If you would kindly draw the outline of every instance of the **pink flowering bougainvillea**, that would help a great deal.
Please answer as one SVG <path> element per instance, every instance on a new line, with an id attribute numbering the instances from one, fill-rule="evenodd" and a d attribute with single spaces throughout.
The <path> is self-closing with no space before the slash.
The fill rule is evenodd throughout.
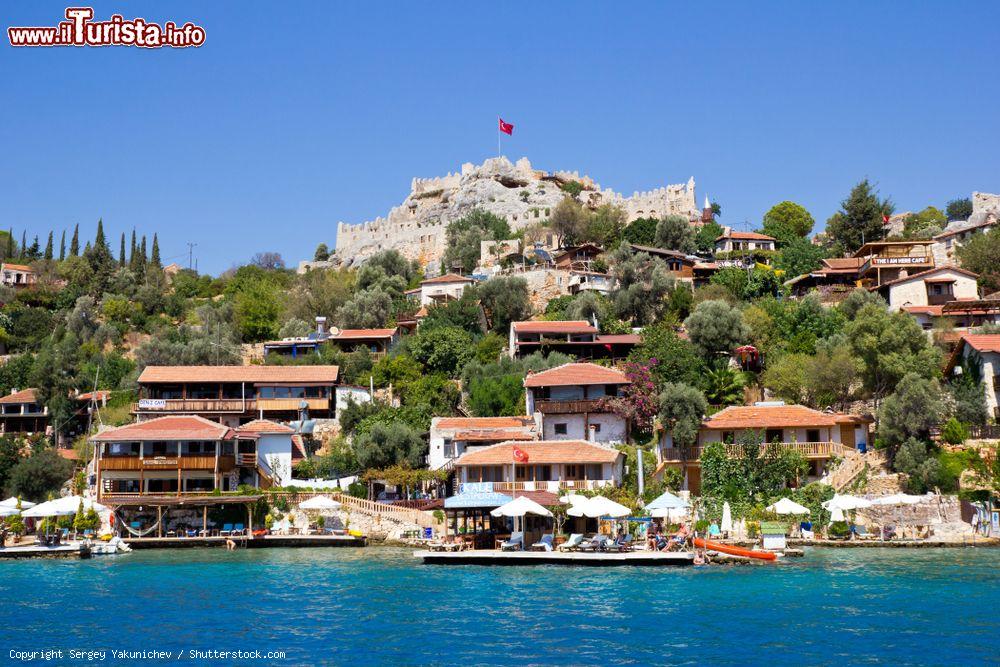
<path id="1" fill-rule="evenodd" d="M 651 368 L 657 364 L 657 359 L 651 358 L 645 363 L 630 361 L 625 363 L 622 370 L 631 383 L 624 386 L 620 396 L 603 398 L 600 406 L 628 420 L 634 429 L 640 432 L 650 432 L 658 409 L 655 385 L 652 378 Z"/>

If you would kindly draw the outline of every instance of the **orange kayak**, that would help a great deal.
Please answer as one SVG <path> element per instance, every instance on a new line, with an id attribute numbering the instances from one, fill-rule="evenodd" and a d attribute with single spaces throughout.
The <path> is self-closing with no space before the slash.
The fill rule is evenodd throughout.
<path id="1" fill-rule="evenodd" d="M 777 556 L 773 553 L 748 549 L 709 541 L 700 538 L 696 538 L 692 541 L 696 547 L 708 549 L 732 555 L 747 557 L 771 561 L 776 560 Z"/>

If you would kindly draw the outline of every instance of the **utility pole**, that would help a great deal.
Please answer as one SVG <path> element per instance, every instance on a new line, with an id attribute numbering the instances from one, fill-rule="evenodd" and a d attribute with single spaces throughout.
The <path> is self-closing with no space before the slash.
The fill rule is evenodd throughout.
<path id="1" fill-rule="evenodd" d="M 193 260 L 192 262 L 193 254 L 193 249 L 198 244 L 189 242 L 187 243 L 189 250 L 189 264 L 188 268 L 193 270 Z"/>

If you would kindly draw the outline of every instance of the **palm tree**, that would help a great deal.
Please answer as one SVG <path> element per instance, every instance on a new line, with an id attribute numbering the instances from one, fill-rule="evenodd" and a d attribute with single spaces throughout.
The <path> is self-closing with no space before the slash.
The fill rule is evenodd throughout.
<path id="1" fill-rule="evenodd" d="M 711 405 L 734 405 L 742 402 L 744 383 L 742 374 L 729 367 L 726 362 L 714 363 L 705 374 L 705 396 Z"/>

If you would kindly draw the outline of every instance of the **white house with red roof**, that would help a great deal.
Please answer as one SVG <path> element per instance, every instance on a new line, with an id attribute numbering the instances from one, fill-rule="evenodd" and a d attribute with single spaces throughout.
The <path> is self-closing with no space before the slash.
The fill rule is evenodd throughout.
<path id="1" fill-rule="evenodd" d="M 538 428 L 533 418 L 529 416 L 507 416 L 503 417 L 436 417 L 431 420 L 428 466 L 432 471 L 448 467 L 457 459 L 468 452 L 505 441 L 532 441 L 538 439 Z"/>
<path id="2" fill-rule="evenodd" d="M 30 266 L 10 263 L 2 263 L 0 266 L 0 283 L 7 287 L 20 288 L 28 287 L 37 283 L 37 275 L 34 269 Z"/>
<path id="3" fill-rule="evenodd" d="M 91 437 L 95 450 L 98 499 L 111 501 L 148 496 L 174 496 L 180 501 L 193 495 L 235 491 L 242 484 L 263 488 L 280 484 L 291 477 L 292 428 L 266 420 L 256 420 L 235 428 L 194 415 L 170 415 L 105 430 Z"/>
<path id="4" fill-rule="evenodd" d="M 977 334 L 967 333 L 962 335 L 949 361 L 945 374 L 949 377 L 959 371 L 963 361 L 967 367 L 971 366 L 975 369 L 983 386 L 984 396 L 988 411 L 994 421 L 1000 422 L 1000 334 Z"/>
<path id="5" fill-rule="evenodd" d="M 715 239 L 715 252 L 728 252 L 746 250 L 774 250 L 776 241 L 774 237 L 754 232 L 735 231 L 730 228 L 721 235 Z"/>
<path id="6" fill-rule="evenodd" d="M 624 453 L 612 447 L 588 441 L 571 439 L 524 442 L 518 441 L 501 442 L 467 452 L 455 462 L 460 490 L 468 490 L 472 484 L 477 492 L 499 492 L 526 491 L 549 492 L 557 495 L 565 489 L 598 489 L 608 486 L 618 486 L 622 481 Z"/>
<path id="7" fill-rule="evenodd" d="M 420 305 L 426 306 L 436 303 L 443 303 L 459 299 L 469 285 L 474 283 L 473 279 L 453 273 L 443 275 L 425 280 L 420 283 Z"/>
<path id="8" fill-rule="evenodd" d="M 861 443 L 869 444 L 872 418 L 828 411 L 819 411 L 800 405 L 787 405 L 780 401 L 759 403 L 752 406 L 730 406 L 704 419 L 695 445 L 686 450 L 676 446 L 670 433 L 665 429 L 661 432 L 657 449 L 658 474 L 668 467 L 686 471 L 685 487 L 695 492 L 700 490 L 700 458 L 704 447 L 711 443 L 726 443 L 733 457 L 741 454 L 733 444 L 746 433 L 752 433 L 770 446 L 796 450 L 806 458 L 810 465 L 809 481 L 819 479 L 826 473 L 830 460 L 843 458 L 857 449 Z"/>
<path id="9" fill-rule="evenodd" d="M 978 274 L 953 266 L 944 266 L 902 276 L 870 289 L 880 292 L 892 309 L 924 308 L 928 306 L 941 306 L 952 301 L 970 301 L 977 300 L 979 296 L 977 281 Z"/>
<path id="10" fill-rule="evenodd" d="M 610 410 L 605 400 L 621 395 L 622 389 L 631 382 L 624 373 L 615 369 L 591 363 L 576 362 L 562 365 L 543 371 L 529 373 L 524 381 L 526 400 L 526 413 L 535 419 L 542 440 L 587 440 L 600 443 L 618 444 L 626 441 L 629 431 L 628 420 Z"/>

